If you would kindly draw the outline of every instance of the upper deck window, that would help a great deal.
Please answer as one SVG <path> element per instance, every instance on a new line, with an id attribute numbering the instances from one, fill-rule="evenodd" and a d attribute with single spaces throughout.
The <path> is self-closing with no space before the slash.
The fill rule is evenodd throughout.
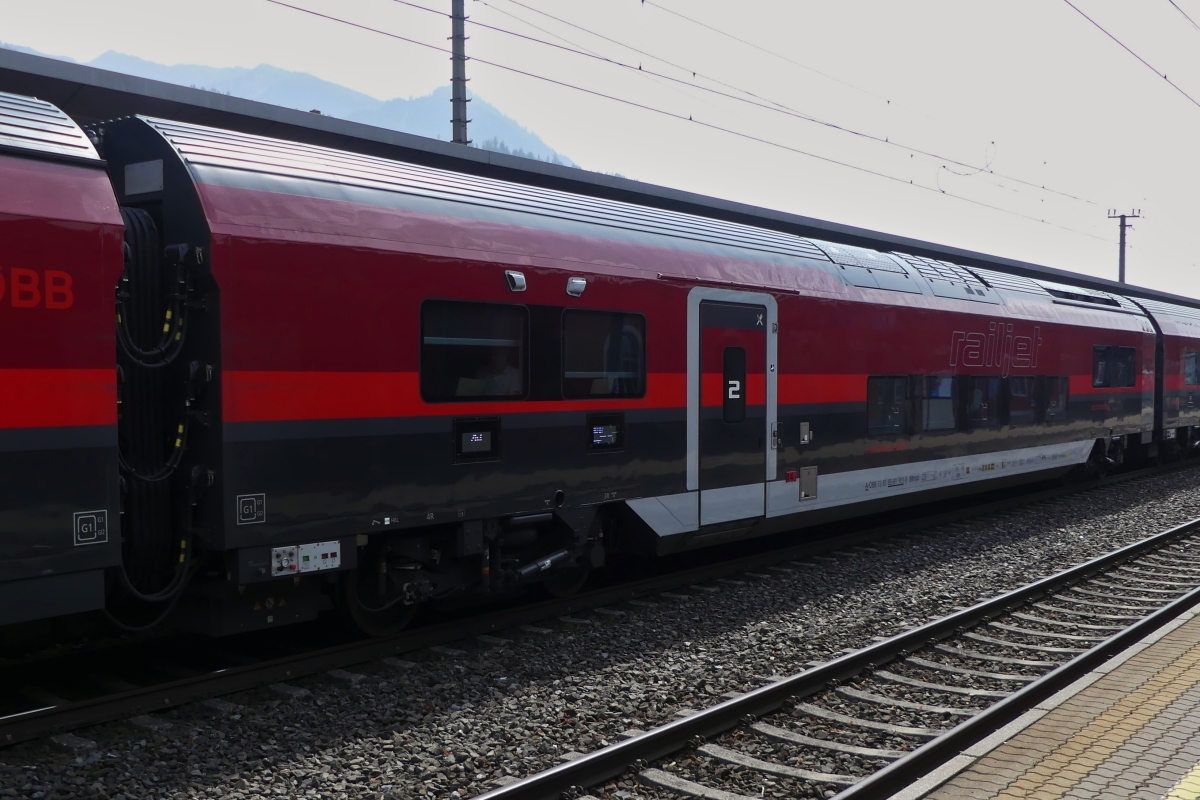
<path id="1" fill-rule="evenodd" d="M 1132 347 L 1094 346 L 1093 351 L 1093 360 L 1092 383 L 1093 387 L 1135 387 L 1137 382 L 1137 349 Z"/>
<path id="2" fill-rule="evenodd" d="M 1130 347 L 1117 347 L 1116 352 L 1116 365 L 1114 381 L 1114 385 L 1120 387 L 1134 387 L 1137 383 L 1137 349 Z"/>
<path id="3" fill-rule="evenodd" d="M 1192 386 L 1200 385 L 1200 355 L 1195 351 L 1189 350 L 1185 350 L 1183 354 L 1183 372 L 1185 385 Z"/>
<path id="4" fill-rule="evenodd" d="M 523 306 L 443 301 L 427 301 L 421 307 L 421 395 L 427 401 L 522 399 L 526 394 L 528 381 L 527 348 L 528 314 Z"/>
<path id="5" fill-rule="evenodd" d="M 566 310 L 562 318 L 563 346 L 563 395 L 567 398 L 641 397 L 645 394 L 646 382 L 645 353 L 645 319 L 640 314 L 576 310 Z"/>
<path id="6" fill-rule="evenodd" d="M 1093 351 L 1092 387 L 1107 387 L 1112 385 L 1111 364 L 1113 359 L 1112 352 L 1115 348 L 1104 346 L 1094 346 Z"/>

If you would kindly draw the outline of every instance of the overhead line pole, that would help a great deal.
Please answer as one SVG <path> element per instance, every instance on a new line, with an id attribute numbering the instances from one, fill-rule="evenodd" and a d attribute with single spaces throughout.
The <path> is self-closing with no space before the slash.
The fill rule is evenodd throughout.
<path id="1" fill-rule="evenodd" d="M 1119 271 L 1118 282 L 1124 284 L 1126 271 L 1126 234 L 1127 228 L 1133 228 L 1128 224 L 1127 220 L 1140 218 L 1140 209 L 1136 209 L 1128 214 L 1117 214 L 1114 209 L 1109 211 L 1108 219 L 1120 219 L 1119 248 Z"/>
<path id="2" fill-rule="evenodd" d="M 468 120 L 467 115 L 466 75 L 465 34 L 465 0 L 452 0 L 452 57 L 452 142 L 465 145 L 470 143 L 467 131 Z"/>

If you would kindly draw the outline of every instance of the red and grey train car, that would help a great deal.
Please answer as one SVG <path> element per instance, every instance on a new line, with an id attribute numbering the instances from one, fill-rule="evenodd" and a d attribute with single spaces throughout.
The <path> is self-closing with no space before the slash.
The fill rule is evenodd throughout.
<path id="1" fill-rule="evenodd" d="M 537 580 L 565 592 L 616 552 L 674 552 L 1086 469 L 1096 473 L 1125 458 L 1151 455 L 1168 442 L 1191 442 L 1200 416 L 1187 416 L 1186 371 L 1200 349 L 1198 311 L 923 257 L 828 243 L 768 229 L 200 126 L 138 117 L 108 122 L 89 131 L 107 166 L 102 261 L 63 255 L 117 298 L 118 320 L 95 323 L 107 360 L 110 416 L 120 395 L 119 443 L 90 468 L 109 493 L 110 540 L 115 541 L 115 472 L 122 472 L 124 560 L 110 569 L 110 592 L 177 608 L 180 622 L 218 634 L 303 620 L 336 601 L 367 630 L 389 631 L 423 602 L 462 593 L 485 595 Z M 58 350 L 44 350 L 38 365 L 74 353 L 74 334 L 62 333 Z M 111 256 L 120 251 L 118 208 L 124 220 L 124 273 Z M 30 169 L 60 168 L 29 156 Z"/>
<path id="2" fill-rule="evenodd" d="M 91 142 L 68 117 L 52 105 L 29 98 L 0 94 L 0 561 L 0 625 L 101 608 L 105 601 L 105 571 L 121 563 L 117 453 L 117 385 L 111 292 L 122 271 L 122 223 L 109 180 Z"/>
<path id="3" fill-rule="evenodd" d="M 1140 299 L 1136 302 L 1146 311 L 1158 333 L 1156 356 L 1156 382 L 1155 429 L 1161 431 L 1163 450 L 1174 453 L 1189 452 L 1197 448 L 1197 432 L 1200 428 L 1200 310 L 1149 299 Z"/>

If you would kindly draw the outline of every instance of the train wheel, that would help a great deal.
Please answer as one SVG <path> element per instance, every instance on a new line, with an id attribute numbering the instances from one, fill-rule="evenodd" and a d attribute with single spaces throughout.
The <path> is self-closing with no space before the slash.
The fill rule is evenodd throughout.
<path id="1" fill-rule="evenodd" d="M 551 577 L 546 580 L 543 585 L 547 593 L 556 598 L 566 598 L 574 595 L 584 586 L 591 572 L 591 566 L 580 566 L 560 569 Z"/>
<path id="2" fill-rule="evenodd" d="M 378 603 L 360 591 L 361 571 L 356 571 L 345 576 L 342 582 L 342 606 L 349 620 L 360 630 L 370 636 L 380 638 L 395 635 L 408 626 L 419 611 L 419 604 L 405 604 L 398 602 Z"/>
<path id="3" fill-rule="evenodd" d="M 1097 479 L 1101 479 L 1105 477 L 1108 471 L 1110 465 L 1106 455 L 1105 447 L 1103 441 L 1098 441 L 1093 448 L 1084 466 L 1086 472 L 1089 477 Z"/>

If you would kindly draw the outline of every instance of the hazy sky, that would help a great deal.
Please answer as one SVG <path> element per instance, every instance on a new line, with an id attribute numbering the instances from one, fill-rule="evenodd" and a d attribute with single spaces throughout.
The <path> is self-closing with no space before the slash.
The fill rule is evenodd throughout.
<path id="1" fill-rule="evenodd" d="M 1143 209 L 1130 237 L 1129 282 L 1200 297 L 1196 232 L 1200 224 L 1200 30 L 1167 0 L 1070 0 L 1197 101 L 1192 103 L 1062 0 L 915 0 L 911 2 L 783 0 L 466 0 L 470 19 L 629 64 L 632 70 L 469 23 L 468 55 L 655 109 L 650 111 L 476 61 L 468 65 L 471 88 L 585 168 L 841 222 L 1114 278 L 1117 270 L 1116 223 L 1105 218 L 1108 207 Z M 261 63 L 308 72 L 380 98 L 422 95 L 449 80 L 447 54 L 259 0 L 0 0 L 0 40 L 85 61 L 111 49 L 159 62 L 252 67 Z M 390 0 L 286 0 L 295 5 L 439 47 L 447 47 L 448 19 Z M 1200 0 L 1174 0 L 1182 11 L 1200 23 Z M 450 0 L 412 0 L 446 13 Z"/>

